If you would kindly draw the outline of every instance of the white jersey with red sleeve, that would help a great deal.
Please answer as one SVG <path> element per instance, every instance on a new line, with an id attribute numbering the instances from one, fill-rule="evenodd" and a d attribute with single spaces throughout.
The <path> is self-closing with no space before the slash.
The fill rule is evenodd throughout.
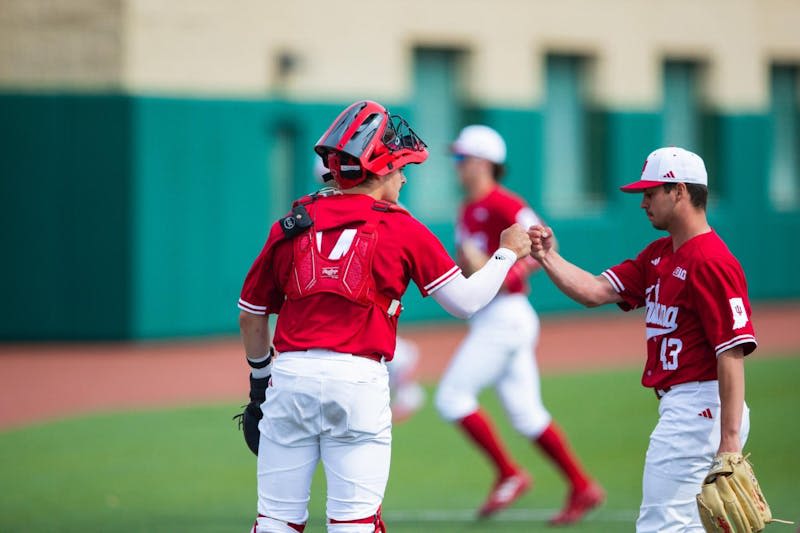
<path id="1" fill-rule="evenodd" d="M 469 242 L 488 255 L 500 246 L 500 235 L 504 229 L 515 223 L 519 223 L 524 229 L 541 222 L 538 216 L 521 197 L 498 185 L 487 195 L 479 200 L 466 203 L 461 207 L 456 226 L 456 246 Z M 506 293 L 527 293 L 529 289 L 526 277 L 537 263 L 531 257 L 525 257 L 517 262 L 508 273 L 504 286 Z"/>
<path id="2" fill-rule="evenodd" d="M 741 345 L 746 356 L 756 348 L 756 343 L 745 277 L 740 265 L 716 232 L 711 231 L 692 238 L 674 252 L 670 236 L 650 243 L 637 257 L 610 268 L 601 273 L 624 300 L 618 305 L 625 310 L 646 306 L 645 320 L 647 344 L 647 360 L 642 378 L 643 386 L 664 389 L 688 381 L 705 381 L 717 379 L 716 358 L 724 351 Z"/>
<path id="3" fill-rule="evenodd" d="M 256 314 L 279 313 L 275 331 L 274 344 L 278 352 L 306 350 L 316 348 L 361 355 L 379 355 L 390 361 L 395 349 L 397 315 L 390 315 L 378 305 L 360 305 L 338 294 L 325 292 L 311 294 L 299 300 L 286 299 L 285 288 L 293 269 L 293 248 L 291 240 L 283 238 L 281 229 L 276 222 L 264 247 L 246 277 L 239 301 L 239 309 Z M 377 292 L 386 297 L 400 301 L 410 281 L 414 280 L 423 296 L 428 296 L 458 275 L 460 270 L 436 236 L 425 226 L 402 209 L 391 209 L 382 216 L 376 228 L 377 238 L 371 273 Z M 352 243 L 353 234 L 361 219 L 359 213 L 372 209 L 376 201 L 367 195 L 342 194 L 318 199 L 307 207 L 313 221 L 318 251 L 327 258 L 342 257 Z"/>

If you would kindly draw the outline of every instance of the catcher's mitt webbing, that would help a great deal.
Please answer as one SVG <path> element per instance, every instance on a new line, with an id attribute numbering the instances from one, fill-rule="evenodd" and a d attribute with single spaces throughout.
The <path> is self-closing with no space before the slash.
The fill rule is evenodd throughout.
<path id="1" fill-rule="evenodd" d="M 265 377 L 257 378 L 253 377 L 252 372 L 249 378 L 250 384 L 250 390 L 249 394 L 250 402 L 244 408 L 243 412 L 234 416 L 233 419 L 238 421 L 238 427 L 242 431 L 247 447 L 257 456 L 260 437 L 260 432 L 258 426 L 259 422 L 263 416 L 260 405 L 264 402 L 266 391 L 269 385 L 271 369 L 272 349 L 269 354 L 262 366 L 260 362 L 255 365 L 248 359 L 254 370 L 257 368 L 266 369 L 267 374 Z"/>
<path id="2" fill-rule="evenodd" d="M 259 442 L 260 438 L 260 431 L 258 427 L 259 422 L 263 415 L 259 406 L 251 403 L 243 407 L 243 412 L 238 414 L 232 418 L 238 422 L 238 427 L 243 433 L 244 439 L 247 446 L 253 454 L 258 455 Z"/>
<path id="3" fill-rule="evenodd" d="M 746 457 L 738 453 L 723 453 L 717 455 L 696 499 L 702 524 L 708 533 L 756 533 L 762 531 L 767 523 L 774 522 L 792 523 L 772 518 L 771 511 L 761 490 L 752 468 Z"/>

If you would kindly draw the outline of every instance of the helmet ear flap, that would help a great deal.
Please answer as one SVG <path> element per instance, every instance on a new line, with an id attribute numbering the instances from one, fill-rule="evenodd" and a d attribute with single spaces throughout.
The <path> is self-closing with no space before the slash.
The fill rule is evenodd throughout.
<path id="1" fill-rule="evenodd" d="M 340 188 L 345 189 L 353 187 L 364 181 L 367 177 L 367 172 L 357 159 L 338 152 L 328 152 L 326 162 L 332 178 L 336 181 Z"/>

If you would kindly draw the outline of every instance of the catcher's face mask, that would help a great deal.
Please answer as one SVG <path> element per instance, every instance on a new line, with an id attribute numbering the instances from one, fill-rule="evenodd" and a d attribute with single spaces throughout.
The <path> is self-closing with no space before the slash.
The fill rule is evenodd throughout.
<path id="1" fill-rule="evenodd" d="M 369 173 L 382 176 L 411 163 L 421 163 L 427 159 L 428 155 L 427 147 L 400 115 L 392 115 L 380 104 L 370 101 L 362 101 L 353 104 L 343 111 L 316 144 L 315 149 L 341 188 L 350 188 L 364 181 Z"/>

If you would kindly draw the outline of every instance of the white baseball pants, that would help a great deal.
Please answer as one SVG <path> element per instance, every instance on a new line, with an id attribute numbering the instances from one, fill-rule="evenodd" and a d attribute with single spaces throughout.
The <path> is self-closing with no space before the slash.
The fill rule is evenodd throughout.
<path id="1" fill-rule="evenodd" d="M 264 416 L 259 426 L 261 433 L 257 466 L 258 496 L 258 513 L 275 520 L 299 524 L 307 521 L 312 477 L 319 460 L 323 463 L 327 484 L 327 517 L 339 520 L 356 520 L 374 515 L 381 504 L 389 475 L 391 442 L 391 418 L 387 369 L 384 364 L 365 358 L 323 350 L 310 350 L 305 352 L 286 352 L 279 355 L 273 364 L 272 385 L 266 390 L 266 399 L 262 406 Z M 328 531 L 373 532 L 372 524 L 329 524 Z M 256 528 L 257 533 L 284 531 L 270 521 L 259 518 Z"/>
<path id="2" fill-rule="evenodd" d="M 551 416 L 544 406 L 541 397 L 539 372 L 536 364 L 534 348 L 538 341 L 540 325 L 538 317 L 524 294 L 500 294 L 488 305 L 470 318 L 470 331 L 462 342 L 446 370 L 437 390 L 435 402 L 438 411 L 445 420 L 456 421 L 476 411 L 479 407 L 478 396 L 485 387 L 494 386 L 509 419 L 516 431 L 530 439 L 536 439 L 551 421 Z"/>
<path id="3" fill-rule="evenodd" d="M 643 496 L 636 528 L 637 533 L 703 533 L 695 498 L 710 467 L 720 443 L 720 402 L 718 392 L 718 381 L 692 382 L 675 386 L 661 398 L 659 405 L 659 420 L 650 437 L 650 442 L 646 455 L 643 478 Z M 749 409 L 745 404 L 740 432 L 742 447 L 746 443 L 749 432 Z"/>

